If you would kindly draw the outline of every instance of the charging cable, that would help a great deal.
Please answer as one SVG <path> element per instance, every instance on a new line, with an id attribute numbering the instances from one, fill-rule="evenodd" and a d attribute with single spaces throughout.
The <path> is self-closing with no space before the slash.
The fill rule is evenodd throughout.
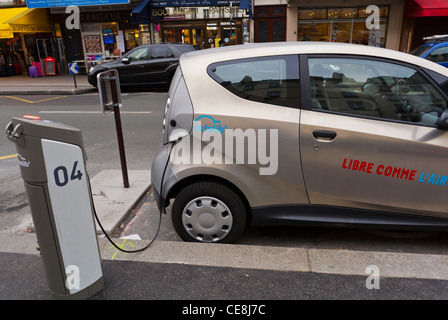
<path id="1" fill-rule="evenodd" d="M 134 250 L 126 250 L 117 245 L 109 236 L 104 229 L 97 215 L 93 201 L 92 202 L 93 209 L 94 215 L 99 226 L 105 236 L 114 247 L 121 251 L 125 253 L 137 253 L 143 251 L 147 249 L 151 246 L 158 236 L 160 230 L 162 217 L 162 212 L 164 209 L 164 203 L 162 203 L 163 195 L 162 191 L 165 174 L 170 160 L 171 152 L 174 146 L 175 142 L 173 142 L 170 148 L 167 161 L 164 168 L 161 181 L 159 197 L 160 204 L 159 217 L 158 225 L 156 233 L 152 240 L 148 244 L 142 248 Z"/>

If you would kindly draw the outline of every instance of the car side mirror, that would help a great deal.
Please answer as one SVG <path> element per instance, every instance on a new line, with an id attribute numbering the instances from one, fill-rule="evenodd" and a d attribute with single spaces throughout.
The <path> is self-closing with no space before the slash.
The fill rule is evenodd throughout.
<path id="1" fill-rule="evenodd" d="M 124 64 L 129 64 L 130 62 L 131 61 L 127 58 L 125 57 L 121 59 L 121 62 Z"/>
<path id="2" fill-rule="evenodd" d="M 448 130 L 448 109 L 447 109 L 445 110 L 444 110 L 437 124 L 437 128 L 441 130 Z"/>

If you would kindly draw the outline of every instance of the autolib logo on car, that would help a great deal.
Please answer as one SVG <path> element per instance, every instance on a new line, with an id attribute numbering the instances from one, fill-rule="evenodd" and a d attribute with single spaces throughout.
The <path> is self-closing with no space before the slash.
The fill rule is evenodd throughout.
<path id="1" fill-rule="evenodd" d="M 185 164 L 219 164 L 233 165 L 231 164 L 259 165 L 259 175 L 274 175 L 278 169 L 278 129 L 248 128 L 243 129 L 239 128 L 233 129 L 221 124 L 221 122 L 208 115 L 197 116 L 193 123 L 193 134 L 184 136 L 175 146 L 172 152 L 170 159 L 174 165 Z M 202 119 L 207 119 L 213 122 L 209 125 L 202 125 Z"/>
<path id="2" fill-rule="evenodd" d="M 225 124 L 224 127 L 221 125 L 221 121 L 216 120 L 212 117 L 208 115 L 203 115 L 198 117 L 197 117 L 194 122 L 195 122 L 193 129 L 193 130 L 198 131 L 204 132 L 205 131 L 214 131 L 224 133 L 227 127 Z M 207 118 L 212 120 L 212 125 L 208 126 L 209 125 L 201 125 L 201 119 Z"/>

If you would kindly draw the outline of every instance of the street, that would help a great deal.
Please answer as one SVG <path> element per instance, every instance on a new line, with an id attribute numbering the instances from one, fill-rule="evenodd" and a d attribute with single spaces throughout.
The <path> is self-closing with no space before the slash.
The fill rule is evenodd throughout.
<path id="1" fill-rule="evenodd" d="M 248 228 L 238 245 L 275 247 L 299 249 L 357 252 L 369 252 L 415 254 L 442 257 L 448 254 L 448 237 L 446 233 L 419 232 L 415 233 L 319 228 L 276 227 L 272 228 Z M 74 96 L 0 96 L 0 126 L 5 128 L 11 117 L 20 117 L 26 114 L 38 115 L 43 119 L 64 123 L 81 129 L 87 156 L 87 168 L 90 178 L 107 169 L 120 169 L 120 164 L 113 114 L 104 114 L 100 111 L 98 95 L 94 93 Z M 273 296 L 251 293 L 259 288 L 253 283 L 247 283 L 244 293 L 232 296 L 232 292 L 221 295 L 215 292 L 209 297 L 215 299 L 311 299 L 320 297 L 324 299 L 376 299 L 391 298 L 395 299 L 448 298 L 446 280 L 404 279 L 386 279 L 382 284 L 382 290 L 367 290 L 365 286 L 366 276 L 319 275 L 314 273 L 284 274 L 285 278 L 291 277 L 292 281 L 306 283 L 308 288 L 282 295 L 274 290 Z M 121 114 L 128 170 L 150 170 L 151 164 L 161 139 L 161 120 L 167 92 L 129 92 L 123 94 Z M 13 235 L 23 232 L 34 232 L 27 197 L 25 193 L 15 154 L 15 146 L 4 137 L 0 142 L 0 233 Z M 150 191 L 113 235 L 116 239 L 122 236 L 138 235 L 142 240 L 151 240 L 155 235 L 159 217 L 160 216 Z M 230 279 L 240 278 L 242 274 L 256 274 L 257 283 L 266 280 L 262 290 L 266 290 L 279 279 L 281 271 L 261 273 L 227 268 L 225 272 Z M 157 241 L 177 242 L 181 241 L 172 228 L 169 207 L 168 214 L 162 216 L 161 228 Z M 156 298 L 163 299 L 183 299 L 189 297 L 177 293 L 167 283 L 167 291 L 163 293 L 163 283 L 160 283 L 157 290 L 162 291 Z M 196 277 L 204 276 L 204 286 L 209 278 L 213 277 L 213 272 L 202 266 L 202 270 L 189 270 Z M 207 293 L 203 292 L 191 298 L 207 299 Z M 183 271 L 172 265 L 167 267 L 182 275 Z M 2 292 L 0 298 L 8 299 L 7 293 Z M 111 261 L 107 261 L 105 269 L 110 270 Z M 110 299 L 101 293 L 97 299 Z M 135 269 L 145 268 L 136 262 Z M 343 284 L 347 286 L 342 292 L 338 289 Z M 334 284 L 321 288 L 321 283 Z M 112 299 L 119 299 L 123 297 L 112 295 Z M 151 266 L 158 270 L 162 265 Z M 141 297 L 133 293 L 129 297 Z M 437 295 L 433 294 L 436 287 Z M 116 261 L 119 266 L 123 263 Z"/>

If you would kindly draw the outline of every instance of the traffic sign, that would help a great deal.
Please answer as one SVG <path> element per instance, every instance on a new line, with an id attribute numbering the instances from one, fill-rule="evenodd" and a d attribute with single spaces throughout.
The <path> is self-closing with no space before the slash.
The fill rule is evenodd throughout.
<path id="1" fill-rule="evenodd" d="M 68 64 L 69 68 L 70 74 L 79 74 L 79 68 L 78 63 L 70 63 Z"/>

